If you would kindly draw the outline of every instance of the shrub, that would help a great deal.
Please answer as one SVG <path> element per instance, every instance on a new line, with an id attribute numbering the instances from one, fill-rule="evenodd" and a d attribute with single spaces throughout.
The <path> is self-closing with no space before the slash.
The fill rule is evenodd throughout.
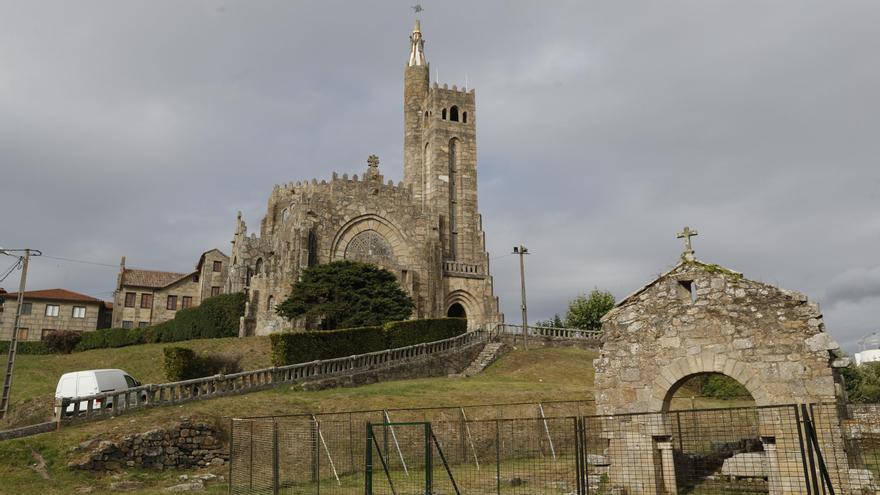
<path id="1" fill-rule="evenodd" d="M 843 376 L 848 399 L 852 402 L 859 403 L 873 403 L 880 402 L 880 362 L 870 362 L 855 366 L 839 369 Z"/>
<path id="2" fill-rule="evenodd" d="M 722 374 L 711 374 L 706 376 L 705 380 L 700 390 L 702 396 L 724 399 L 730 399 L 742 397 L 751 397 L 750 393 L 744 386 L 734 379 Z"/>
<path id="3" fill-rule="evenodd" d="M 467 329 L 467 320 L 463 318 L 440 318 L 438 319 L 427 319 L 392 322 L 386 324 L 384 328 L 386 332 L 387 348 L 396 348 L 447 339 L 463 334 Z"/>
<path id="4" fill-rule="evenodd" d="M 69 354 L 73 351 L 81 339 L 82 338 L 81 333 L 70 331 L 54 331 L 47 334 L 44 338 L 44 344 L 51 352 Z"/>
<path id="5" fill-rule="evenodd" d="M 26 355 L 45 355 L 54 353 L 41 341 L 19 341 L 17 345 L 17 354 Z M 8 354 L 10 341 L 0 341 L 0 355 L 5 356 Z"/>
<path id="6" fill-rule="evenodd" d="M 372 352 L 386 349 L 386 341 L 384 329 L 380 327 L 361 327 L 341 330 L 271 334 L 270 339 L 272 351 L 272 361 L 275 366 L 335 358 Z"/>
<path id="7" fill-rule="evenodd" d="M 240 358 L 220 355 L 197 355 L 192 349 L 181 347 L 167 347 L 163 349 L 164 361 L 163 366 L 165 375 L 168 380 L 175 381 L 185 380 L 209 376 L 217 374 L 227 374 L 240 372 Z"/>

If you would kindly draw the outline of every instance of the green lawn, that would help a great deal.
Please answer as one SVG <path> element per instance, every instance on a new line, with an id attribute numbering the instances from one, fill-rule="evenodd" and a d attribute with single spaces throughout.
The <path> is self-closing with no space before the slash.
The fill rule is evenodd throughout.
<path id="1" fill-rule="evenodd" d="M 592 398 L 594 352 L 569 347 L 512 352 L 477 376 L 469 378 L 437 378 L 394 381 L 358 387 L 306 392 L 295 386 L 255 393 L 140 411 L 115 418 L 66 428 L 60 432 L 0 443 L 0 493 L 34 494 L 47 495 L 75 492 L 78 487 L 93 486 L 95 493 L 109 493 L 109 483 L 123 479 L 139 479 L 144 482 L 144 488 L 127 493 L 155 493 L 159 488 L 177 483 L 177 478 L 183 471 L 148 472 L 142 471 L 100 476 L 67 470 L 66 465 L 70 449 L 83 441 L 97 436 L 110 437 L 148 430 L 177 420 L 181 417 L 219 416 L 224 417 L 281 414 L 310 411 L 316 412 L 511 402 L 536 402 L 542 400 L 579 400 Z M 125 369 L 144 382 L 161 381 L 161 349 L 166 344 L 94 351 L 66 356 L 25 356 L 13 395 L 19 399 L 51 394 L 59 373 L 73 369 L 119 367 Z M 265 338 L 185 342 L 187 346 L 200 350 L 214 349 L 220 352 L 242 352 L 245 368 L 268 366 Z M 45 480 L 28 465 L 35 463 L 35 453 L 43 456 L 50 480 Z M 204 493 L 225 493 L 226 487 L 219 485 Z M 215 474 L 226 474 L 225 468 L 216 468 Z"/>
<path id="2" fill-rule="evenodd" d="M 18 355 L 16 359 L 14 380 L 11 395 L 11 412 L 0 424 L 1 429 L 49 420 L 52 413 L 52 401 L 58 380 L 63 373 L 80 370 L 104 368 L 122 368 L 143 383 L 161 383 L 166 382 L 162 367 L 163 358 L 162 349 L 168 346 L 179 346 L 191 348 L 197 351 L 240 357 L 242 369 L 256 369 L 272 366 L 269 357 L 269 341 L 267 337 L 250 337 L 245 339 L 232 338 L 196 340 L 174 343 L 150 344 L 111 349 L 104 349 L 73 353 L 68 355 L 48 355 L 44 356 Z"/>

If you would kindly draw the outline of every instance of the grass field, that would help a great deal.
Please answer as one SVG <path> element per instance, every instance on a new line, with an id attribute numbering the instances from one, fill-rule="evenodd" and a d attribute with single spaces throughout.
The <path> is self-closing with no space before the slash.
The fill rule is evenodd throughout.
<path id="1" fill-rule="evenodd" d="M 240 358 L 242 369 L 257 369 L 271 366 L 269 358 L 269 342 L 267 337 L 250 337 L 245 339 L 234 338 L 195 340 L 169 344 L 150 344 L 111 349 L 94 350 L 63 355 L 48 355 L 44 356 L 20 355 L 16 358 L 14 381 L 11 395 L 12 403 L 11 413 L 0 424 L 1 429 L 44 421 L 51 417 L 51 403 L 58 380 L 63 373 L 87 369 L 108 368 L 122 368 L 143 383 L 162 383 L 167 381 L 163 374 L 162 363 L 163 359 L 162 348 L 170 346 L 190 347 L 198 352 L 207 352 Z"/>
<path id="2" fill-rule="evenodd" d="M 129 479 L 143 482 L 142 487 L 127 493 L 155 493 L 162 487 L 178 483 L 177 477 L 185 472 L 169 470 L 162 472 L 130 471 L 123 474 L 96 475 L 68 470 L 66 466 L 69 451 L 81 442 L 97 437 L 110 437 L 143 431 L 177 420 L 181 417 L 224 417 L 334 411 L 528 401 L 590 399 L 592 395 L 594 352 L 570 348 L 557 348 L 512 352 L 477 376 L 469 378 L 437 378 L 394 381 L 358 387 L 306 392 L 297 387 L 285 387 L 256 393 L 141 411 L 115 418 L 64 429 L 60 432 L 0 443 L 0 493 L 33 494 L 44 495 L 74 493 L 80 488 L 93 487 L 91 493 L 113 493 L 108 489 L 111 483 Z M 65 371 L 87 368 L 124 368 L 145 383 L 162 381 L 161 344 L 93 351 L 64 356 L 22 356 L 18 364 L 13 400 L 33 399 L 52 394 L 58 376 Z M 186 346 L 199 350 L 241 354 L 244 369 L 269 366 L 266 339 L 254 338 L 185 342 Z M 38 456 L 44 458 L 46 479 L 31 466 L 37 462 Z M 218 484 L 202 493 L 226 493 L 226 485 Z M 226 468 L 216 468 L 215 474 L 226 475 Z"/>

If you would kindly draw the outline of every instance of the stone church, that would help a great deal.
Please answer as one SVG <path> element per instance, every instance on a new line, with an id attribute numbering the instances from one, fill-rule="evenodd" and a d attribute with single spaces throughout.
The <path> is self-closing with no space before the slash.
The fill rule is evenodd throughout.
<path id="1" fill-rule="evenodd" d="M 415 302 L 414 319 L 447 316 L 466 317 L 471 328 L 502 321 L 498 300 L 494 294 L 477 195 L 476 103 L 474 90 L 429 83 L 429 65 L 425 57 L 421 26 L 417 20 L 410 37 L 409 59 L 404 72 L 404 178 L 396 184 L 381 175 L 378 157 L 370 156 L 363 176 L 332 173 L 331 179 L 276 185 L 269 198 L 267 211 L 260 224 L 259 235 L 249 232 L 239 213 L 232 243 L 231 263 L 227 291 L 246 291 L 249 300 L 242 333 L 262 335 L 290 328 L 294 325 L 275 314 L 274 306 L 286 299 L 293 284 L 307 267 L 344 259 L 371 262 L 392 272 Z"/>

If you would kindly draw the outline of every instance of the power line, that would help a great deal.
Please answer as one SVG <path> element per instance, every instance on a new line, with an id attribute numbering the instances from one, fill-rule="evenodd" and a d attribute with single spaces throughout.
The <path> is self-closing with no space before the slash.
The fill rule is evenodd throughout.
<path id="1" fill-rule="evenodd" d="M 12 273 L 18 268 L 21 263 L 21 259 L 19 257 L 19 259 L 15 261 L 5 273 L 0 278 L 0 282 L 2 282 Z"/>
<path id="2" fill-rule="evenodd" d="M 43 255 L 43 257 L 55 260 L 77 263 L 108 267 L 114 268 L 118 268 L 120 266 L 117 264 L 111 264 L 96 262 L 95 261 L 81 260 L 69 258 L 51 256 L 47 255 Z"/>

